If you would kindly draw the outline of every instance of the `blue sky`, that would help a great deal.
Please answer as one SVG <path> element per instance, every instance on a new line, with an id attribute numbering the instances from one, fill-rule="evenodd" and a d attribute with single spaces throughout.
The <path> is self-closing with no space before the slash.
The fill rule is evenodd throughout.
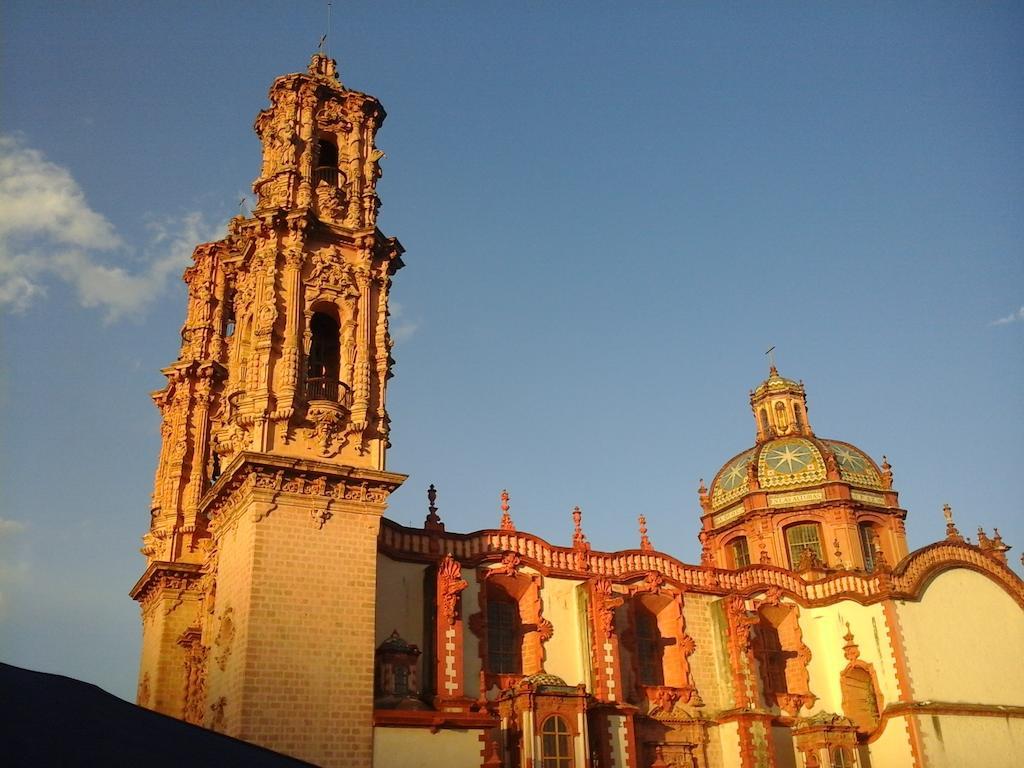
<path id="1" fill-rule="evenodd" d="M 390 113 L 377 142 L 385 152 L 380 226 L 405 244 L 407 268 L 396 277 L 396 374 L 389 391 L 394 443 L 388 466 L 411 477 L 392 498 L 391 518 L 420 525 L 430 482 L 449 531 L 496 526 L 501 488 L 508 488 L 517 526 L 563 545 L 571 540 L 573 504 L 584 508 L 584 529 L 597 549 L 635 547 L 637 514 L 646 514 L 654 545 L 692 563 L 698 559 L 696 484 L 754 441 L 746 393 L 766 375 L 765 349 L 775 344 L 781 373 L 806 381 L 815 431 L 890 457 L 914 548 L 943 535 L 942 503 L 952 503 L 962 533 L 999 526 L 1016 568 L 1024 537 L 1020 499 L 1024 317 L 1024 12 L 1018 4 L 443 3 L 335 2 L 331 48 L 346 85 L 377 95 Z M 176 353 L 185 297 L 179 275 L 195 242 L 219 236 L 259 169 L 259 148 L 251 126 L 274 76 L 303 69 L 325 25 L 324 3 L 58 3 L 8 1 L 0 42 L 0 238 L 0 660 L 83 678 L 127 698 L 134 697 L 139 631 L 137 608 L 126 595 L 144 566 L 139 553 L 158 447 L 157 413 L 148 398 Z"/>

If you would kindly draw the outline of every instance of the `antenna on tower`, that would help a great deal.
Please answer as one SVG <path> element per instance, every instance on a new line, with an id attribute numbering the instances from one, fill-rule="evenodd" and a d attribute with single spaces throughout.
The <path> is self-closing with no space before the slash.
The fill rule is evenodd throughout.
<path id="1" fill-rule="evenodd" d="M 327 31 L 325 35 L 325 39 L 329 39 L 331 32 L 331 9 L 332 3 L 327 1 Z M 329 46 L 328 44 L 326 51 L 326 55 L 330 58 Z"/>

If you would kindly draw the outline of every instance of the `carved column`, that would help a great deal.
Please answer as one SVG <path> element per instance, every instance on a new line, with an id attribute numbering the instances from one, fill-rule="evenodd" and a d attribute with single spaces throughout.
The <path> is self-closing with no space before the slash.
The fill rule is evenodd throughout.
<path id="1" fill-rule="evenodd" d="M 316 86 L 312 83 L 304 83 L 300 88 L 299 95 L 298 132 L 302 147 L 298 162 L 299 182 L 296 203 L 298 208 L 308 208 L 312 201 L 312 186 L 313 154 L 316 137 L 314 131 L 314 114 L 317 101 L 316 94 Z"/>
<path id="2" fill-rule="evenodd" d="M 388 418 L 386 408 L 386 385 L 389 374 L 390 344 L 387 319 L 390 278 L 388 274 L 389 265 L 386 261 L 380 265 L 376 281 L 378 286 L 377 297 L 377 316 L 375 341 L 375 354 L 377 381 L 376 406 L 376 428 L 381 440 L 386 443 L 389 431 Z"/>
<path id="3" fill-rule="evenodd" d="M 193 440 L 189 478 L 186 493 L 186 503 L 184 509 L 184 524 L 182 534 L 194 536 L 196 528 L 196 518 L 199 502 L 206 488 L 207 480 L 206 473 L 209 432 L 209 411 L 212 400 L 212 379 L 216 370 L 208 366 L 199 371 L 195 386 L 194 408 L 191 416 Z M 189 542 L 190 549 L 194 544 L 194 539 Z"/>
<path id="4" fill-rule="evenodd" d="M 359 302 L 356 360 L 353 385 L 354 391 L 352 414 L 353 429 L 360 432 L 365 432 L 368 423 L 371 338 L 370 314 L 372 307 L 370 264 L 371 255 L 368 249 L 362 255 L 362 263 L 356 270 L 356 278 L 360 293 Z"/>
<path id="5" fill-rule="evenodd" d="M 277 395 L 277 410 L 280 418 L 289 418 L 294 411 L 295 399 L 299 376 L 299 331 L 302 314 L 301 289 L 301 269 L 305 254 L 302 250 L 301 241 L 301 231 L 297 227 L 290 246 L 285 250 L 285 272 L 283 280 L 286 305 L 285 328 L 281 359 L 280 389 Z"/>

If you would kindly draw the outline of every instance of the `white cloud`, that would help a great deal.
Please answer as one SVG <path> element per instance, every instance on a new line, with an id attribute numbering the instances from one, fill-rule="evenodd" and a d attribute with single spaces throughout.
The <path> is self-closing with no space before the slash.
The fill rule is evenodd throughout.
<path id="1" fill-rule="evenodd" d="M 391 336 L 397 341 L 406 341 L 414 335 L 419 326 L 418 322 L 407 320 L 400 322 L 395 322 L 390 329 Z M 392 319 L 396 321 L 403 317 L 404 310 L 402 305 L 397 302 L 391 302 L 389 311 Z"/>
<path id="2" fill-rule="evenodd" d="M 26 525 L 21 521 L 0 517 L 0 538 L 12 534 L 17 533 L 25 529 Z"/>
<path id="3" fill-rule="evenodd" d="M 139 312 L 163 290 L 169 277 L 188 265 L 193 246 L 216 235 L 196 212 L 177 221 L 166 219 L 151 223 L 152 242 L 140 250 L 144 265 L 134 271 L 110 262 L 111 258 L 128 250 L 110 222 L 88 206 L 84 193 L 67 169 L 49 161 L 40 152 L 25 146 L 16 138 L 0 135 L 0 308 L 16 312 L 28 310 L 34 299 L 46 293 L 47 280 L 60 279 L 73 286 L 82 306 L 104 309 L 108 321 Z"/>
<path id="4" fill-rule="evenodd" d="M 1003 325 L 1019 321 L 1024 322 L 1024 306 L 1021 306 L 1019 309 L 1004 317 L 998 319 L 992 322 L 991 325 Z"/>

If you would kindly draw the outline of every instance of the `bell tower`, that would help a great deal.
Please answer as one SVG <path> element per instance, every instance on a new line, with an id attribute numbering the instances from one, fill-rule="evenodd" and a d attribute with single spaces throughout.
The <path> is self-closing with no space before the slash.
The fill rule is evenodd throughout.
<path id="1" fill-rule="evenodd" d="M 403 266 L 401 244 L 377 230 L 379 162 L 383 157 L 374 138 L 386 114 L 376 98 L 342 86 L 333 60 L 316 53 L 307 71 L 278 78 L 269 89 L 270 104 L 254 122 L 262 144 L 262 169 L 253 187 L 259 201 L 251 216 L 232 219 L 226 239 L 198 246 L 187 271 L 188 307 L 178 360 L 163 370 L 168 384 L 152 396 L 161 412 L 162 446 L 157 465 L 149 530 L 142 539 L 148 566 L 131 594 L 141 604 L 143 637 L 138 700 L 141 705 L 323 765 L 371 765 L 376 536 L 388 496 L 406 477 L 385 471 L 389 429 L 385 386 L 391 375 L 388 296 L 393 274 Z"/>

